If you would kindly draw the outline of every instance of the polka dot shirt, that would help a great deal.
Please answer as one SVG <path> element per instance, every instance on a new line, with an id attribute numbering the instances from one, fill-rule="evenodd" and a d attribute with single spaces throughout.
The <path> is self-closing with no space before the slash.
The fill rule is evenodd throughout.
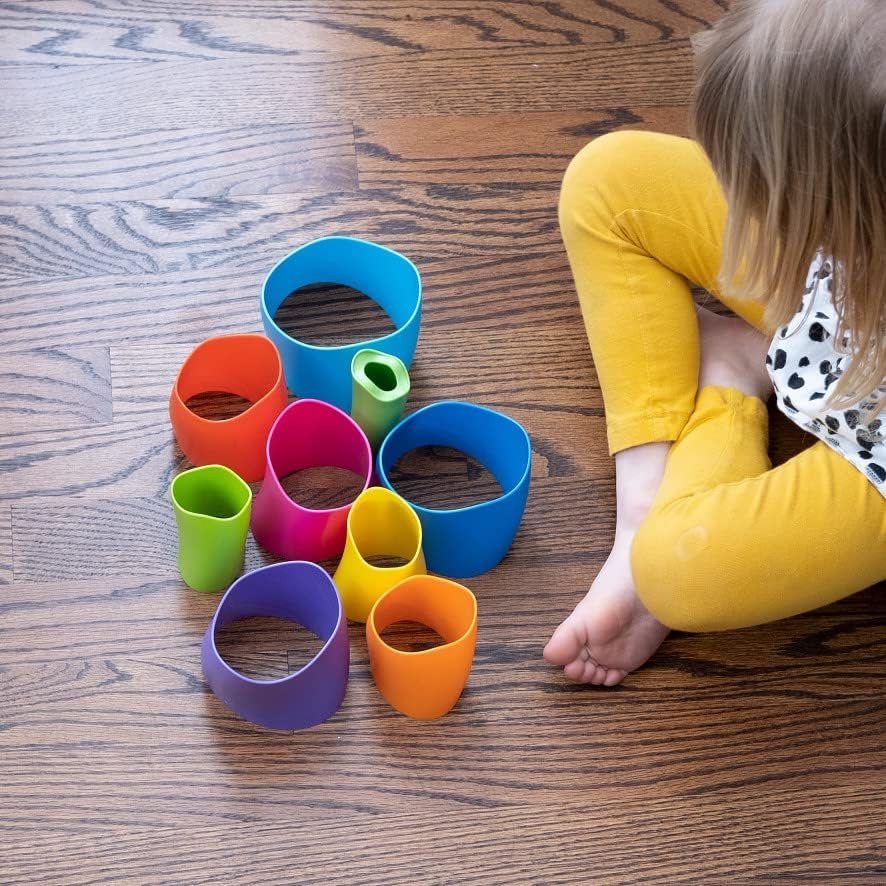
<path id="1" fill-rule="evenodd" d="M 818 256 L 810 268 L 801 308 L 788 324 L 777 331 L 766 358 L 767 367 L 774 386 L 779 408 L 795 423 L 816 436 L 858 468 L 886 498 L 886 380 L 872 395 L 845 409 L 830 408 L 825 401 L 832 387 L 843 372 L 850 358 L 844 351 L 847 342 L 836 343 L 837 316 L 832 300 L 832 264 L 823 256 Z"/>

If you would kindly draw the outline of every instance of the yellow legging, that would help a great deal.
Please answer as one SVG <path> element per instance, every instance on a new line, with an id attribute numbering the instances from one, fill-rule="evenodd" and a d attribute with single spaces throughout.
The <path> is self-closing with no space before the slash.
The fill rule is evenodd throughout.
<path id="1" fill-rule="evenodd" d="M 665 625 L 687 631 L 723 630 L 763 623 L 822 606 L 886 579 L 886 501 L 862 473 L 820 441 L 774 470 L 767 455 L 768 422 L 765 404 L 736 390 L 711 386 L 698 390 L 699 331 L 689 280 L 702 286 L 748 322 L 763 330 L 763 309 L 758 303 L 729 299 L 717 284 L 726 204 L 702 148 L 690 140 L 646 132 L 622 132 L 603 136 L 585 147 L 571 163 L 564 179 L 560 205 L 560 221 L 605 402 L 610 452 L 655 441 L 675 441 L 669 452 L 663 485 L 631 548 L 636 589 L 647 607 Z"/>

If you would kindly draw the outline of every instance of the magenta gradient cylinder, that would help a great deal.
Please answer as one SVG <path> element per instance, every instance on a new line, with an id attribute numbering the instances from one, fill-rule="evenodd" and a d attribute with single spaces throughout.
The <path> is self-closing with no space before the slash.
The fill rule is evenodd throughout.
<path id="1" fill-rule="evenodd" d="M 347 518 L 352 503 L 330 509 L 315 510 L 301 506 L 288 495 L 281 485 L 280 478 L 308 467 L 333 466 L 350 470 L 364 478 L 362 490 L 371 485 L 373 464 L 370 444 L 362 429 L 348 414 L 326 402 L 301 398 L 283 410 L 272 427 L 267 441 L 265 478 L 253 505 L 251 527 L 256 541 L 270 553 L 283 559 L 318 561 L 340 556 L 345 546 Z"/>

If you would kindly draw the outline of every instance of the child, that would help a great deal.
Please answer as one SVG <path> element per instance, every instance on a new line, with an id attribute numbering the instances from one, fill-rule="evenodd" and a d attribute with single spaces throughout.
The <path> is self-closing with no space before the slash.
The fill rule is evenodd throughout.
<path id="1" fill-rule="evenodd" d="M 651 657 L 671 628 L 689 631 L 725 630 L 768 622 L 822 606 L 886 579 L 886 2 L 880 0 L 753 0 L 739 3 L 701 40 L 693 113 L 696 142 L 653 133 L 621 131 L 595 140 L 574 158 L 563 181 L 560 220 L 607 411 L 609 445 L 616 462 L 617 527 L 612 551 L 587 595 L 552 635 L 544 656 L 576 681 L 613 686 Z M 819 439 L 810 448 L 773 470 L 767 456 L 767 400 L 774 389 L 780 411 Z M 708 289 L 741 320 L 695 310 L 687 279 Z"/>

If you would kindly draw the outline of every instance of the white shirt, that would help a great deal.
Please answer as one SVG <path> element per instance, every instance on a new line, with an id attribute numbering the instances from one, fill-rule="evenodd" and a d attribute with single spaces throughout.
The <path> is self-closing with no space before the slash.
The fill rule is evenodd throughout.
<path id="1" fill-rule="evenodd" d="M 777 331 L 765 360 L 775 389 L 779 409 L 798 425 L 818 437 L 862 472 L 886 498 L 886 380 L 872 395 L 845 409 L 828 408 L 826 397 L 851 358 L 835 343 L 837 317 L 832 298 L 832 263 L 820 254 L 810 267 L 801 308 L 788 324 Z"/>

